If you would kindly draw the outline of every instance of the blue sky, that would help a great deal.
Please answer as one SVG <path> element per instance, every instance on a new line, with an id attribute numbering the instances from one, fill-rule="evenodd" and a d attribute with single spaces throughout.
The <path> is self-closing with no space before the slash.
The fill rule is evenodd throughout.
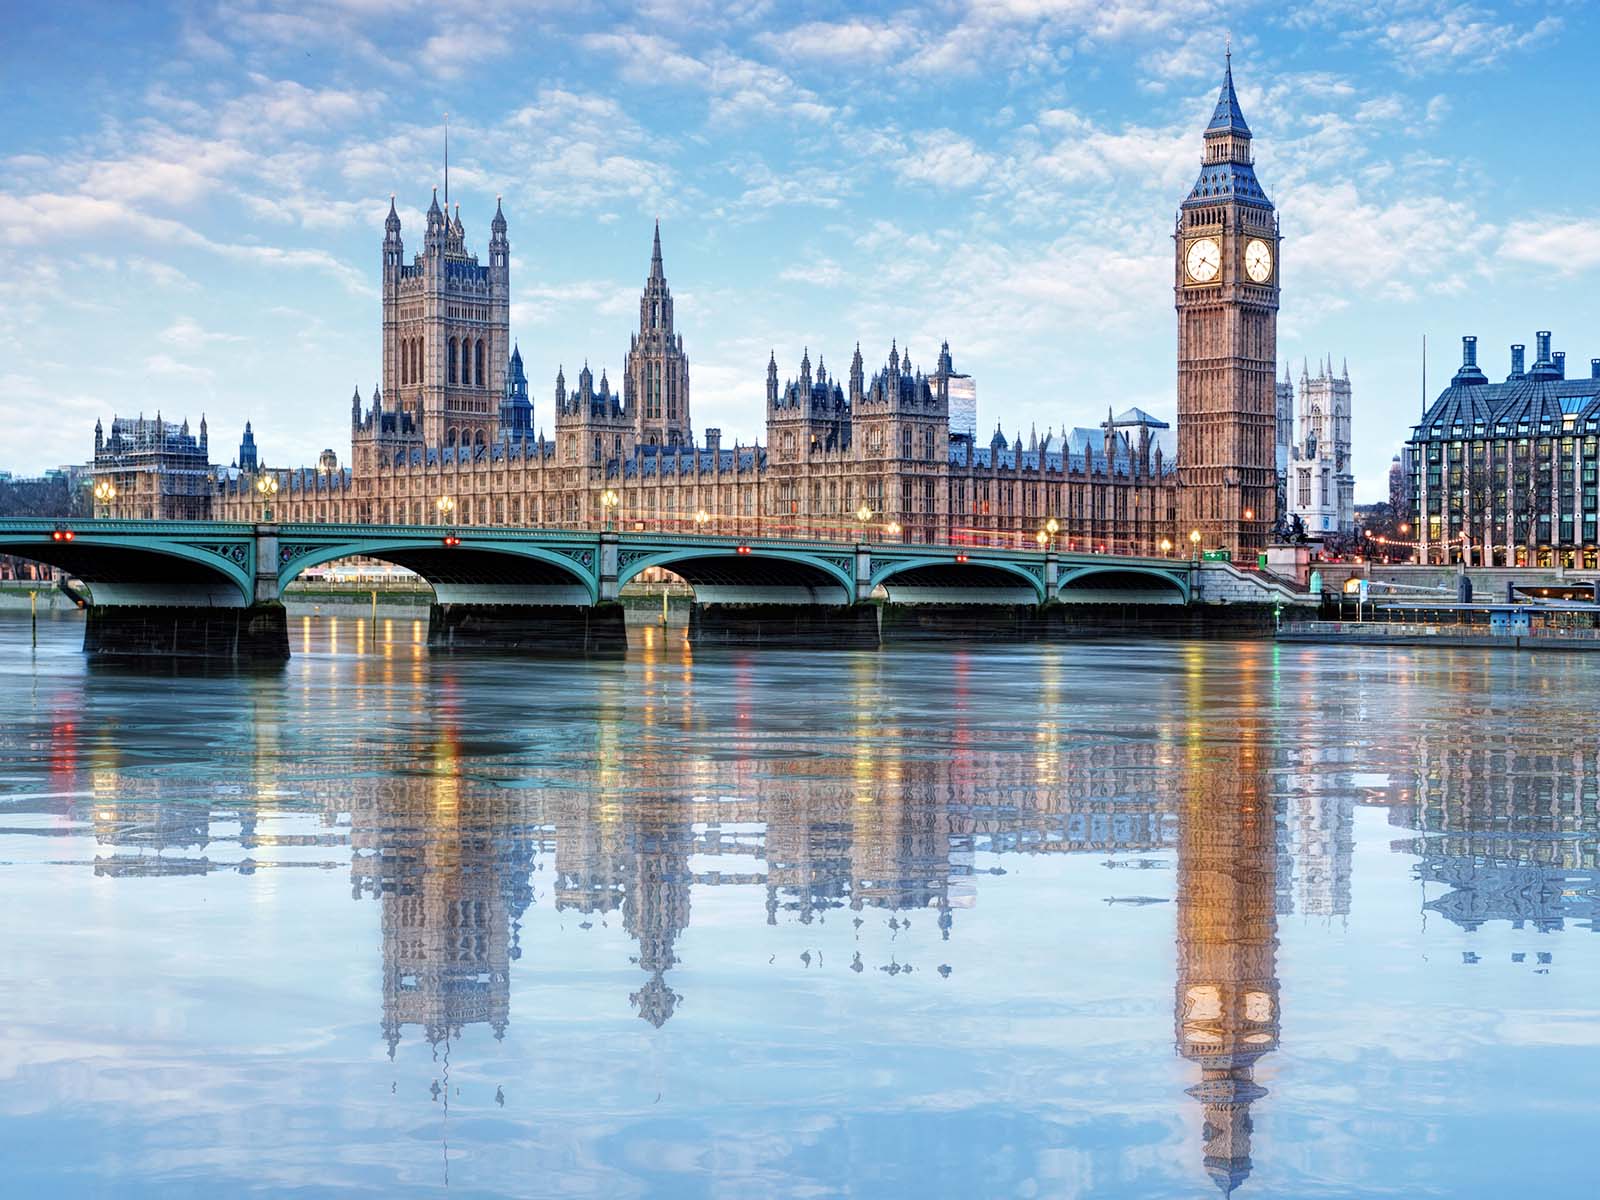
<path id="1" fill-rule="evenodd" d="M 410 253 L 440 168 L 442 114 L 452 114 L 451 195 L 480 254 L 498 193 L 510 223 L 514 328 L 532 377 L 537 422 L 550 429 L 554 371 L 588 362 L 618 377 L 657 214 L 692 373 L 695 425 L 747 441 L 760 435 L 767 351 L 792 375 L 804 348 L 842 370 L 858 338 L 870 365 L 886 358 L 891 337 L 929 366 L 942 339 L 978 381 L 981 428 L 1013 432 L 1095 422 L 1109 405 L 1174 412 L 1171 220 L 1194 177 L 1229 31 L 1242 105 L 1256 135 L 1258 172 L 1283 219 L 1281 357 L 1348 359 L 1353 382 L 1358 499 L 1381 497 L 1388 464 L 1421 400 L 1420 339 L 1429 334 L 1431 384 L 1444 383 L 1469 332 L 1492 378 L 1508 370 L 1506 345 L 1549 327 L 1578 374 L 1599 351 L 1600 169 L 1583 136 L 1600 116 L 1591 70 L 1598 20 L 1582 3 L 1471 4 L 1379 0 L 1228 4 L 1197 0 L 953 0 L 918 6 L 650 0 L 648 4 L 228 0 L 223 3 L 58 5 L 13 10 L 0 54 L 11 110 L 1 135 L 1 412 L 0 467 L 22 473 L 88 457 L 95 418 L 138 413 L 209 418 L 214 457 L 227 462 L 248 417 L 268 463 L 305 464 L 325 445 L 347 455 L 349 395 L 378 378 L 380 223 L 396 192 Z"/>

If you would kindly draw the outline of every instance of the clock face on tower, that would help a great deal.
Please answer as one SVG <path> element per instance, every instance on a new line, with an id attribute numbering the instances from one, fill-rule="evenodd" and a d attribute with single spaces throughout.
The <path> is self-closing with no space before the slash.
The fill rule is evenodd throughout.
<path id="1" fill-rule="evenodd" d="M 1213 282 L 1219 276 L 1221 261 L 1221 250 L 1216 240 L 1208 237 L 1198 239 L 1190 243 L 1186 255 L 1185 263 L 1187 272 L 1191 280 L 1201 283 Z"/>
<path id="2" fill-rule="evenodd" d="M 1271 277 L 1273 266 L 1273 257 L 1270 247 L 1262 239 L 1252 239 L 1246 246 L 1244 258 L 1246 273 L 1253 282 L 1264 283 Z"/>

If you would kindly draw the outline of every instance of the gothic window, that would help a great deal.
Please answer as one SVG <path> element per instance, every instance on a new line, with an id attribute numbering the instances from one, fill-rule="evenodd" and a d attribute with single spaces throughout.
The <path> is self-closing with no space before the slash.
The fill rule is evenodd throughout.
<path id="1" fill-rule="evenodd" d="M 482 388 L 485 384 L 485 349 L 483 339 L 477 339 L 475 346 L 475 385 Z"/>
<path id="2" fill-rule="evenodd" d="M 457 340 L 452 336 L 448 341 L 447 382 L 451 384 L 457 383 Z"/>
<path id="3" fill-rule="evenodd" d="M 455 447 L 457 438 L 457 433 L 456 429 L 452 427 L 447 431 L 446 438 L 446 447 Z"/>
<path id="4" fill-rule="evenodd" d="M 483 430 L 479 429 L 476 433 L 474 440 L 474 445 L 479 448 L 485 447 L 486 443 L 485 434 Z"/>
<path id="5" fill-rule="evenodd" d="M 931 427 L 925 430 L 924 441 L 924 458 L 931 461 L 935 459 L 935 436 L 934 431 Z"/>
<path id="6" fill-rule="evenodd" d="M 614 439 L 614 455 L 620 464 L 622 456 L 622 439 L 619 434 Z"/>
<path id="7" fill-rule="evenodd" d="M 912 431 L 909 427 L 902 430 L 901 445 L 901 457 L 905 459 L 912 458 L 913 449 L 912 440 Z"/>
<path id="8" fill-rule="evenodd" d="M 602 461 L 602 439 L 600 435 L 595 434 L 593 444 L 593 462 L 597 464 Z"/>

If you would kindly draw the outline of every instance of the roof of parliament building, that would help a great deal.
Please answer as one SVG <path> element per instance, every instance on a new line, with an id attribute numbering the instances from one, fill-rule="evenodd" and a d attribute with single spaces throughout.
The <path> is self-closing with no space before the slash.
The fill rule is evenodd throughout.
<path id="1" fill-rule="evenodd" d="M 1523 344 L 1511 346 L 1511 372 L 1503 382 L 1492 384 L 1477 362 L 1476 337 L 1463 337 L 1463 362 L 1449 384 L 1425 412 L 1413 432 L 1413 441 L 1437 441 L 1476 437 L 1503 437 L 1600 432 L 1600 359 L 1591 360 L 1591 377 L 1566 379 L 1564 352 L 1552 351 L 1550 331 L 1537 332 L 1536 359 L 1531 368 L 1525 369 Z"/>

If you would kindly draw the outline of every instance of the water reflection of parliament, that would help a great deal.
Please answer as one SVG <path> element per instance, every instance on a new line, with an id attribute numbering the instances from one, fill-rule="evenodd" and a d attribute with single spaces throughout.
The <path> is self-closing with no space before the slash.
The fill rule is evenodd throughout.
<path id="1" fill-rule="evenodd" d="M 1483 739 L 1474 750 L 1423 765 L 1419 777 L 1376 792 L 1280 743 L 1250 711 L 1221 738 L 1199 725 L 1156 727 L 1147 740 L 1105 740 L 1065 748 L 1046 731 L 1034 752 L 989 748 L 979 736 L 923 758 L 902 749 L 894 728 L 849 742 L 849 761 L 808 756 L 763 735 L 757 756 L 724 755 L 713 766 L 633 745 L 628 771 L 601 769 L 591 789 L 507 789 L 524 772 L 495 758 L 504 748 L 462 741 L 448 729 L 384 775 L 292 780 L 294 791 L 321 800 L 326 833 L 272 833 L 284 802 L 247 796 L 226 808 L 139 801 L 140 778 L 112 771 L 95 774 L 99 874 L 140 875 L 264 868 L 290 847 L 337 845 L 348 812 L 353 894 L 381 905 L 384 1034 L 392 1053 L 409 1025 L 435 1045 L 480 1022 L 501 1036 L 510 1018 L 510 971 L 538 867 L 552 868 L 555 908 L 591 916 L 619 912 L 643 978 L 628 999 L 639 1016 L 660 1028 L 682 1000 L 668 980 L 696 887 L 764 887 L 769 924 L 849 909 L 857 916 L 933 910 L 947 940 L 959 909 L 972 905 L 976 854 L 1096 853 L 1118 868 L 1176 865 L 1175 1047 L 1200 1073 L 1189 1093 L 1202 1105 L 1204 1169 L 1230 1193 L 1251 1171 L 1251 1105 L 1267 1092 L 1254 1078 L 1257 1061 L 1278 1046 L 1280 1019 L 1276 956 L 1280 916 L 1340 917 L 1349 912 L 1353 812 L 1364 799 L 1390 806 L 1390 821 L 1424 835 L 1395 845 L 1420 857 L 1419 876 L 1453 888 L 1427 906 L 1468 927 L 1499 918 L 1550 928 L 1581 916 L 1594 928 L 1594 887 L 1573 889 L 1573 871 L 1596 871 L 1594 839 L 1565 836 L 1595 828 L 1595 780 L 1559 757 Z M 616 762 L 620 712 L 601 707 L 576 761 Z M 234 820 L 243 862 L 182 853 L 231 842 Z M 1133 870 L 1108 874 L 1109 890 L 1126 892 Z M 715 748 L 736 753 L 742 742 L 734 729 Z"/>

